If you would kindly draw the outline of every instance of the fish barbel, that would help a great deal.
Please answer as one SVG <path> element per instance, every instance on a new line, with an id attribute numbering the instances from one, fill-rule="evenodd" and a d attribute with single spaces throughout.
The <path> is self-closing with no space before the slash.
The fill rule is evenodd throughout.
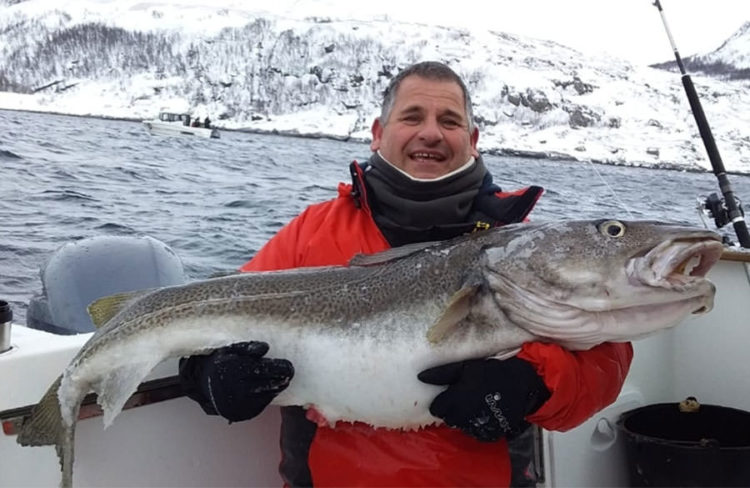
<path id="1" fill-rule="evenodd" d="M 241 274 L 98 300 L 89 307 L 94 323 L 100 326 L 33 410 L 16 439 L 23 445 L 56 445 L 63 472 L 62 485 L 72 485 L 73 439 L 81 401 L 90 391 L 97 393 L 107 427 L 149 371 L 167 358 L 209 353 L 216 348 L 243 341 L 264 341 L 270 345 L 270 357 L 287 358 L 296 370 L 288 388 L 274 399 L 274 404 L 313 407 L 329 422 L 360 421 L 379 427 L 412 429 L 438 422 L 427 409 L 440 388 L 419 382 L 416 374 L 429 367 L 469 358 L 512 356 L 525 341 L 556 342 L 571 350 L 583 350 L 608 341 L 629 341 L 680 323 L 687 315 L 711 310 L 716 287 L 704 277 L 723 252 L 720 237 L 715 232 L 655 222 L 601 220 L 514 224 L 436 243 L 410 245 L 367 256 L 357 255 L 348 265 Z"/>

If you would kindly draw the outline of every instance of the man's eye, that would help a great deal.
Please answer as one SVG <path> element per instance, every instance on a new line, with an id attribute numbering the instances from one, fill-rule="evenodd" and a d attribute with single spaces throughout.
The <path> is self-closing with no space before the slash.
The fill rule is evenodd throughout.
<path id="1" fill-rule="evenodd" d="M 459 127 L 461 126 L 460 122 L 452 119 L 448 119 L 443 121 L 443 125 L 447 127 L 454 128 Z"/>

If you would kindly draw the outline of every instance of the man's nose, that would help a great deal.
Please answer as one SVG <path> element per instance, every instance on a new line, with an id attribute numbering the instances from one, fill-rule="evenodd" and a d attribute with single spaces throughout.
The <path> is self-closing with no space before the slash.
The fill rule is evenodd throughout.
<path id="1" fill-rule="evenodd" d="M 420 131 L 419 135 L 420 139 L 424 140 L 425 142 L 433 144 L 440 141 L 444 138 L 443 136 L 442 129 L 438 121 L 433 119 L 425 119 Z"/>

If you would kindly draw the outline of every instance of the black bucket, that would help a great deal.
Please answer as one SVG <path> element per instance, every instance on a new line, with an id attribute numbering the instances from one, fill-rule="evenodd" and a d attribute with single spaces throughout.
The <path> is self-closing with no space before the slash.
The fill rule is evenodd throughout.
<path id="1" fill-rule="evenodd" d="M 750 412 L 731 408 L 711 405 L 700 405 L 696 411 L 682 411 L 678 402 L 645 406 L 623 413 L 617 423 L 618 429 L 625 437 L 625 442 L 630 485 L 638 487 L 652 486 L 673 487 L 709 487 L 750 486 Z"/>

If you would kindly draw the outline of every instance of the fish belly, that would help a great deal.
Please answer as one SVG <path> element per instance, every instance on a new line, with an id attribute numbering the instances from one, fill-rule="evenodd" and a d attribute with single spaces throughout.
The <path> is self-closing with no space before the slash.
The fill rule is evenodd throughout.
<path id="1" fill-rule="evenodd" d="M 376 339 L 362 338 L 355 340 L 350 336 L 328 336 L 313 337 L 306 341 L 304 348 L 289 347 L 283 349 L 295 368 L 295 375 L 288 389 L 273 402 L 280 405 L 299 405 L 315 408 L 331 425 L 337 421 L 361 421 L 377 427 L 402 428 L 416 428 L 437 422 L 428 412 L 429 404 L 442 388 L 418 382 L 417 373 L 426 368 L 430 360 L 441 362 L 441 357 L 424 344 L 417 344 L 413 341 L 384 343 Z"/>
<path id="2" fill-rule="evenodd" d="M 224 316 L 183 318 L 166 325 L 144 329 L 124 337 L 112 336 L 110 347 L 98 347 L 95 355 L 83 354 L 75 371 L 68 371 L 68 379 L 77 385 L 90 384 L 105 400 L 105 424 L 109 423 L 119 412 L 123 402 L 156 364 L 168 358 L 207 353 L 212 349 L 243 341 L 264 341 L 271 346 L 266 357 L 287 359 L 294 365 L 295 375 L 288 388 L 274 400 L 274 404 L 313 407 L 330 423 L 338 421 L 361 421 L 377 427 L 400 428 L 418 428 L 438 421 L 429 412 L 429 404 L 443 388 L 422 383 L 417 378 L 418 373 L 430 367 L 469 358 L 489 356 L 518 346 L 527 336 L 502 327 L 480 331 L 464 330 L 437 344 L 428 342 L 427 331 L 434 321 L 434 314 L 409 313 L 403 314 L 380 314 L 364 322 L 344 325 L 317 324 L 293 325 L 277 317 Z"/>
<path id="3" fill-rule="evenodd" d="M 428 412 L 430 403 L 445 387 L 425 384 L 416 379 L 420 372 L 431 367 L 470 358 L 487 357 L 519 347 L 530 335 L 506 329 L 495 329 L 491 334 L 465 333 L 436 345 L 426 339 L 426 327 L 420 327 L 411 335 L 395 335 L 311 334 L 302 342 L 284 343 L 287 337 L 278 337 L 276 343 L 272 343 L 268 356 L 274 356 L 274 346 L 279 345 L 279 355 L 288 358 L 295 367 L 295 375 L 287 389 L 275 399 L 274 403 L 280 405 L 298 405 L 315 408 L 330 425 L 338 421 L 359 421 L 378 427 L 413 429 L 440 422 Z"/>

